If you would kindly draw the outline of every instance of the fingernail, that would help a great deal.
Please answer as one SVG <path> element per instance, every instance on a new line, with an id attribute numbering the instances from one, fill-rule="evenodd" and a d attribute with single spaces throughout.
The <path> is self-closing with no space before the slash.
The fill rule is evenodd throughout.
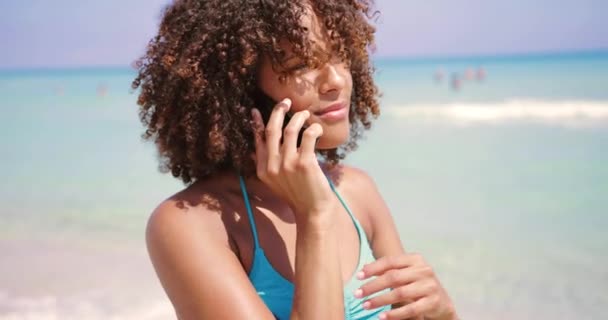
<path id="1" fill-rule="evenodd" d="M 383 313 L 379 315 L 379 319 L 383 320 L 387 318 L 387 317 L 386 313 Z"/>
<path id="2" fill-rule="evenodd" d="M 288 111 L 291 106 L 291 100 L 288 98 L 285 98 L 285 100 L 284 98 L 282 102 L 286 107 Z"/>
<path id="3" fill-rule="evenodd" d="M 363 294 L 363 293 L 362 289 L 358 289 L 354 291 L 354 296 L 357 298 L 361 298 Z"/>
<path id="4" fill-rule="evenodd" d="M 367 301 L 363 303 L 363 308 L 366 309 L 366 310 L 370 308 L 371 304 L 371 302 Z"/>
<path id="5" fill-rule="evenodd" d="M 365 278 L 365 273 L 362 271 L 361 271 L 357 273 L 357 277 L 360 281 L 361 280 Z"/>

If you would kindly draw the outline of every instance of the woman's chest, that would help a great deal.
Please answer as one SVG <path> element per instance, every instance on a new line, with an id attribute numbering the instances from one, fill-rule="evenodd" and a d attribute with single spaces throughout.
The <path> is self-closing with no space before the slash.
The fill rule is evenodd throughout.
<path id="1" fill-rule="evenodd" d="M 279 217 L 290 216 L 285 214 L 277 214 L 271 210 L 262 209 L 253 205 L 253 225 L 245 210 L 239 210 L 238 221 L 231 226 L 231 230 L 228 230 L 237 249 L 237 254 L 246 272 L 250 272 L 253 264 L 255 243 L 254 232 L 257 234 L 258 242 L 272 268 L 286 279 L 293 282 L 295 266 L 297 227 L 293 220 Z M 361 247 L 359 232 L 362 232 L 361 239 L 367 241 L 366 231 L 367 227 L 362 221 L 358 230 L 354 221 L 343 206 L 335 213 L 336 231 L 333 239 L 339 243 L 340 251 L 337 258 L 341 260 L 342 276 L 345 283 L 353 277 L 359 262 Z M 357 210 L 356 206 L 351 208 L 352 212 Z"/>

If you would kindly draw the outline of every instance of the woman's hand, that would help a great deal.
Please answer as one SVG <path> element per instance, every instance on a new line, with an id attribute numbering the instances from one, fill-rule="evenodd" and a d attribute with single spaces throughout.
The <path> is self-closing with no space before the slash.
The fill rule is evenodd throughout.
<path id="1" fill-rule="evenodd" d="M 315 152 L 316 141 L 323 133 L 322 126 L 314 122 L 304 131 L 300 148 L 296 147 L 298 135 L 306 120 L 310 117 L 310 112 L 306 110 L 295 113 L 286 127 L 282 129 L 285 115 L 291 107 L 290 99 L 285 99 L 275 106 L 265 127 L 259 110 L 253 108 L 252 113 L 255 127 L 256 165 L 257 176 L 274 192 L 289 204 L 296 216 L 296 223 L 322 217 L 327 212 L 331 212 L 335 209 L 336 201 L 328 181 L 317 160 Z"/>
<path id="2" fill-rule="evenodd" d="M 433 270 L 419 254 L 402 254 L 404 255 L 383 257 L 365 266 L 357 275 L 360 280 L 374 276 L 378 277 L 368 282 L 355 291 L 355 297 L 362 298 L 388 288 L 393 289 L 385 293 L 374 297 L 364 302 L 364 308 L 371 309 L 387 305 L 399 305 L 395 308 L 381 315 L 379 319 L 408 319 L 412 318 L 430 320 L 456 320 L 457 318 L 452 302 L 447 293 L 441 285 Z"/>

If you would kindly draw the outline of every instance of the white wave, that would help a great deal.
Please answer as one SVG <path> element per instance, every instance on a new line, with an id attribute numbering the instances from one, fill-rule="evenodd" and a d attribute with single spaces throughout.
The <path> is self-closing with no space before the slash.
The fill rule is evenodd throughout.
<path id="1" fill-rule="evenodd" d="M 485 103 L 463 103 L 390 106 L 384 111 L 388 114 L 402 118 L 433 120 L 443 120 L 460 124 L 477 124 L 486 123 L 491 124 L 520 121 L 535 122 L 553 125 L 578 126 L 595 125 L 608 125 L 608 101 L 557 101 L 525 100 L 510 100 L 505 102 Z"/>

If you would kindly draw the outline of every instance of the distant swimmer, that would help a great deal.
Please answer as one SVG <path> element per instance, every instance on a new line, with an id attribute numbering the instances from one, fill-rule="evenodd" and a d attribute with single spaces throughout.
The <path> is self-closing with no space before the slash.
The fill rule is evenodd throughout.
<path id="1" fill-rule="evenodd" d="M 479 67 L 478 68 L 476 74 L 476 80 L 479 82 L 484 81 L 486 77 L 486 73 L 485 69 L 481 66 Z"/>
<path id="2" fill-rule="evenodd" d="M 58 85 L 53 87 L 53 91 L 56 95 L 61 96 L 63 96 L 65 92 L 65 90 L 63 86 L 62 85 Z"/>
<path id="3" fill-rule="evenodd" d="M 98 85 L 96 90 L 98 98 L 99 97 L 104 97 L 106 96 L 108 92 L 108 86 L 102 83 Z"/>
<path id="4" fill-rule="evenodd" d="M 476 75 L 475 70 L 472 68 L 467 68 L 464 74 L 464 80 L 469 81 L 471 81 L 475 79 Z"/>
<path id="5" fill-rule="evenodd" d="M 441 83 L 443 81 L 445 74 L 443 70 L 443 69 L 440 68 L 436 70 L 434 74 L 434 79 L 436 83 Z"/>
<path id="6" fill-rule="evenodd" d="M 462 82 L 460 75 L 458 73 L 454 72 L 451 76 L 451 88 L 456 91 L 457 91 L 460 89 Z"/>

